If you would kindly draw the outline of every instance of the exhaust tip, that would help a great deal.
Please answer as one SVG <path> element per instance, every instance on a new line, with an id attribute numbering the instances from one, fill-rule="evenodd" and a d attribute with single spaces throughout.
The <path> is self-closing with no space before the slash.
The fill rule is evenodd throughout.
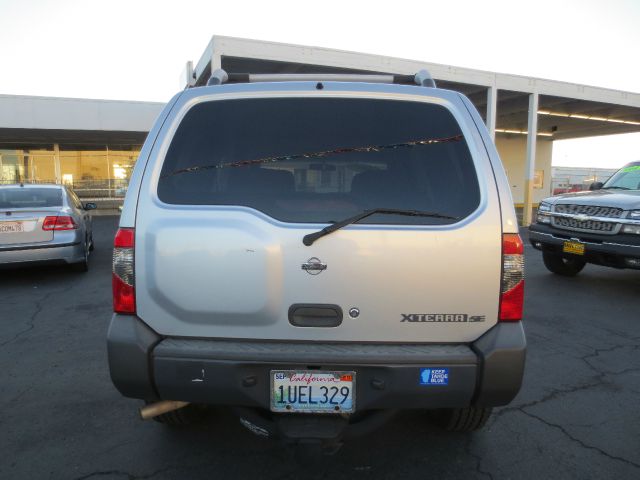
<path id="1" fill-rule="evenodd" d="M 154 403 L 145 406 L 141 408 L 139 412 L 142 419 L 145 420 L 151 419 L 158 416 L 187 406 L 191 402 L 177 401 L 166 400 Z"/>

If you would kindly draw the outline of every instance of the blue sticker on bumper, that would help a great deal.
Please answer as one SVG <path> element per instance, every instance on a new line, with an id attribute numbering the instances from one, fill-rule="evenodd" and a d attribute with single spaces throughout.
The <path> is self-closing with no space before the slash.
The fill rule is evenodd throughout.
<path id="1" fill-rule="evenodd" d="M 449 368 L 422 368 L 420 372 L 420 377 L 419 381 L 420 385 L 448 385 L 449 373 Z"/>

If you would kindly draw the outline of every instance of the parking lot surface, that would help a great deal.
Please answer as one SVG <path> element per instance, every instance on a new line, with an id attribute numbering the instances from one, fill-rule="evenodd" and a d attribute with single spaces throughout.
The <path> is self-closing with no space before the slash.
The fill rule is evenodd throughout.
<path id="1" fill-rule="evenodd" d="M 576 278 L 561 278 L 545 271 L 539 252 L 526 247 L 526 281 L 525 324 L 529 345 L 523 390 L 511 405 L 497 410 L 485 430 L 472 435 L 446 433 L 428 424 L 424 412 L 405 412 L 372 435 L 351 440 L 335 455 L 308 459 L 274 441 L 253 436 L 226 410 L 215 411 L 204 425 L 172 430 L 154 422 L 143 422 L 137 418 L 138 401 L 122 398 L 109 381 L 105 338 L 111 310 L 110 283 L 111 242 L 116 229 L 117 217 L 101 217 L 94 219 L 96 247 L 88 274 L 81 274 L 58 268 L 0 270 L 0 364 L 3 370 L 0 385 L 0 479 L 100 479 L 305 478 L 504 478 L 621 479 L 640 478 L 640 321 L 638 310 L 640 271 L 606 269 L 590 265 Z"/>

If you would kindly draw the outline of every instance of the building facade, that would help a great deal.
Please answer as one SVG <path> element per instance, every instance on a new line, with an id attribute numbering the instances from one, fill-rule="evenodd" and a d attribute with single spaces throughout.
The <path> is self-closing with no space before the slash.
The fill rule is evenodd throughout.
<path id="1" fill-rule="evenodd" d="M 184 78 L 185 87 L 204 86 L 213 70 L 220 67 L 230 72 L 273 73 L 414 73 L 423 68 L 428 68 L 439 87 L 458 91 L 466 95 L 477 108 L 495 141 L 510 182 L 512 196 L 516 205 L 525 207 L 525 224 L 531 206 L 557 189 L 551 167 L 553 140 L 640 131 L 640 94 L 566 83 L 360 53 L 234 38 L 213 36 L 197 64 L 187 62 Z M 164 105 L 156 102 L 138 102 L 0 95 L 0 183 L 39 182 L 71 185 L 83 199 L 95 201 L 103 208 L 115 209 L 124 197 L 129 177 L 147 133 Z"/>
<path id="2" fill-rule="evenodd" d="M 122 201 L 130 175 L 145 138 L 155 119 L 163 107 L 163 103 L 94 100 L 0 95 L 0 184 L 23 183 L 53 183 L 70 185 L 83 199 L 95 201 L 108 208 L 115 208 Z"/>
<path id="3" fill-rule="evenodd" d="M 69 185 L 78 191 L 86 190 L 103 191 L 100 195 L 110 196 L 126 185 L 142 145 L 76 144 L 71 143 L 35 144 L 30 145 L 23 143 L 11 144 L 0 144 L 0 183 L 56 183 Z"/>

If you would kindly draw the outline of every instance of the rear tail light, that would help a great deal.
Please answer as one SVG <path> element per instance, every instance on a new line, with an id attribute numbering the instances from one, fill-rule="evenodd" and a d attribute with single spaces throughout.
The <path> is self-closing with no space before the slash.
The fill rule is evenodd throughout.
<path id="1" fill-rule="evenodd" d="M 134 229 L 126 228 L 120 228 L 117 232 L 114 241 L 112 272 L 113 302 L 113 308 L 114 312 L 124 314 L 135 314 L 136 310 L 135 295 L 134 272 L 134 241 L 135 233 Z"/>
<path id="2" fill-rule="evenodd" d="M 75 221 L 72 216 L 46 216 L 43 223 L 42 230 L 49 231 L 73 230 L 79 228 L 78 224 Z"/>
<path id="3" fill-rule="evenodd" d="M 524 267 L 523 244 L 519 234 L 503 234 L 502 254 L 503 262 L 501 284 L 500 311 L 499 316 L 499 321 L 517 321 L 522 319 L 524 295 Z"/>

